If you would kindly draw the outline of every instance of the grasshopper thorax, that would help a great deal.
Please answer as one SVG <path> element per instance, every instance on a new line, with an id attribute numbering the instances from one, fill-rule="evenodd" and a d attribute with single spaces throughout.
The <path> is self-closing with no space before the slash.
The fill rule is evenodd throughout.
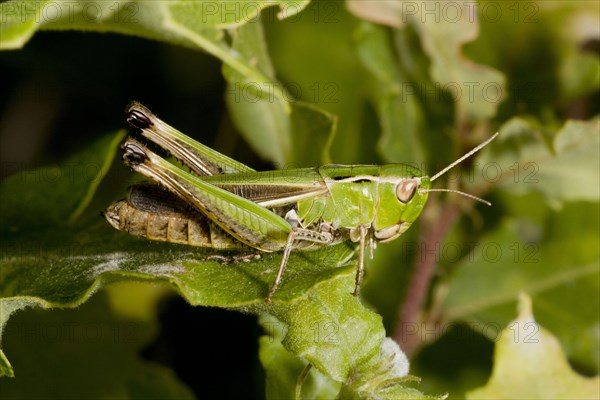
<path id="1" fill-rule="evenodd" d="M 328 189 L 328 196 L 323 211 L 323 220 L 334 227 L 349 230 L 351 239 L 357 241 L 360 233 L 367 227 L 367 234 L 378 241 L 392 240 L 406 230 L 417 218 L 425 205 L 428 195 L 427 191 L 430 187 L 430 180 L 423 172 L 416 168 L 403 164 L 391 164 L 383 166 L 365 165 L 346 166 L 332 165 L 321 167 L 319 171 Z M 314 208 L 312 203 L 300 208 L 300 216 L 311 215 L 310 210 Z"/>

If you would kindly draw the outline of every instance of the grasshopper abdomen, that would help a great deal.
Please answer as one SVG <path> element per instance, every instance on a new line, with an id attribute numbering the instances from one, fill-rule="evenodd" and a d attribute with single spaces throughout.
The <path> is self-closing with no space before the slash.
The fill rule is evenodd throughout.
<path id="1" fill-rule="evenodd" d="M 177 197 L 155 185 L 149 184 L 139 184 L 131 187 L 128 194 L 127 199 L 118 201 L 110 205 L 105 213 L 105 217 L 113 227 L 132 235 L 146 238 L 152 240 L 216 249 L 239 249 L 245 246 L 233 238 L 203 215 L 191 209 Z"/>

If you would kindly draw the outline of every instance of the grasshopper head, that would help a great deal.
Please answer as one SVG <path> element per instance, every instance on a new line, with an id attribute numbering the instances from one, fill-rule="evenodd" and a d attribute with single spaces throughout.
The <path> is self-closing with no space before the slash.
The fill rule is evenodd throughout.
<path id="1" fill-rule="evenodd" d="M 428 191 L 431 185 L 430 179 L 419 169 L 403 164 L 391 164 L 383 166 L 380 174 L 378 187 L 379 197 L 379 202 L 373 226 L 375 238 L 380 241 L 391 241 L 403 233 L 419 216 L 428 198 Z"/>
<path id="2" fill-rule="evenodd" d="M 430 178 L 416 168 L 402 164 L 391 164 L 382 167 L 379 180 L 379 203 L 374 224 L 374 237 L 380 241 L 389 241 L 395 239 L 407 229 L 419 216 L 427 200 L 429 192 L 449 192 L 456 193 L 491 206 L 491 203 L 476 196 L 453 189 L 431 189 L 432 182 L 460 163 L 486 146 L 500 134 L 496 133 L 467 153 L 444 168 Z"/>

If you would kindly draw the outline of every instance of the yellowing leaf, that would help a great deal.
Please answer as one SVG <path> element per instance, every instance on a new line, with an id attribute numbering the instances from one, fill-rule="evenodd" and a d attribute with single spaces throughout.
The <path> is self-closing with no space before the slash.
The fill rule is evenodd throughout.
<path id="1" fill-rule="evenodd" d="M 449 92 L 456 103 L 456 116 L 459 121 L 478 121 L 492 117 L 496 114 L 498 106 L 505 97 L 505 78 L 503 74 L 492 68 L 474 62 L 463 56 L 462 49 L 463 45 L 476 39 L 479 35 L 479 21 L 473 4 L 450 2 L 417 3 L 412 1 L 356 1 L 348 1 L 349 10 L 359 17 L 373 22 L 386 24 L 398 28 L 402 27 L 407 22 L 414 26 L 421 39 L 423 48 L 432 61 L 430 72 L 432 79 L 440 85 L 439 89 Z"/>
<path id="2" fill-rule="evenodd" d="M 483 150 L 477 160 L 482 169 L 482 173 L 474 177 L 473 182 L 477 185 L 485 184 L 496 187 L 501 187 L 518 194 L 529 193 L 533 191 L 542 193 L 551 206 L 560 206 L 563 201 L 598 201 L 600 197 L 600 154 L 598 150 L 600 145 L 600 120 L 580 121 L 569 120 L 555 135 L 552 146 L 547 145 L 534 125 L 523 119 L 517 117 L 508 121 L 501 127 L 498 139 L 487 148 Z"/>
<path id="3" fill-rule="evenodd" d="M 508 325 L 502 333 L 501 337 L 496 346 L 493 372 L 489 382 L 483 387 L 472 391 L 467 394 L 467 398 L 472 399 L 591 399 L 600 397 L 600 377 L 589 378 L 583 377 L 574 372 L 568 363 L 557 339 L 550 333 L 536 323 L 532 314 L 530 298 L 521 294 L 519 306 L 520 310 L 518 318 Z"/>
<path id="4" fill-rule="evenodd" d="M 535 224 L 512 218 L 504 219 L 494 232 L 479 238 L 470 254 L 454 265 L 455 270 L 449 282 L 448 293 L 444 300 L 444 315 L 447 320 L 476 322 L 494 328 L 495 333 L 513 318 L 514 302 L 521 291 L 533 296 L 534 302 L 545 305 L 537 312 L 537 318 L 558 337 L 570 359 L 591 371 L 598 370 L 598 335 L 600 294 L 599 290 L 600 274 L 598 267 L 600 259 L 598 220 L 599 213 L 597 203 L 576 203 L 567 203 L 561 211 L 550 214 L 538 228 Z M 536 232 L 543 227 L 545 238 L 538 237 Z M 446 242 L 445 247 L 450 248 L 453 242 Z M 539 205 L 532 205 L 541 209 L 550 209 Z"/>

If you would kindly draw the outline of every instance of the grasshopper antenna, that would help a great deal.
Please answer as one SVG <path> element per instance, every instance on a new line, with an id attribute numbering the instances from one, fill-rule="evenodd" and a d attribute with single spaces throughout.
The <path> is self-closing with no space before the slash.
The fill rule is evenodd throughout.
<path id="1" fill-rule="evenodd" d="M 493 136 L 477 146 L 467 153 L 447 166 L 430 178 L 431 183 L 432 182 L 444 174 L 449 170 L 486 146 L 493 140 L 498 136 L 499 132 L 496 132 Z M 449 192 L 459 194 L 477 201 L 487 205 L 491 207 L 491 203 L 485 200 L 473 195 L 458 190 L 450 189 L 421 189 L 421 192 Z"/>
<path id="2" fill-rule="evenodd" d="M 431 183 L 432 182 L 444 174 L 449 170 L 486 146 L 500 134 L 497 131 L 494 135 L 464 155 L 447 166 L 430 178 Z"/>
<path id="3" fill-rule="evenodd" d="M 487 205 L 489 206 L 493 205 L 488 201 L 478 197 L 471 194 L 456 190 L 452 189 L 421 189 L 420 192 L 449 192 L 459 194 L 461 195 L 472 199 Z"/>

